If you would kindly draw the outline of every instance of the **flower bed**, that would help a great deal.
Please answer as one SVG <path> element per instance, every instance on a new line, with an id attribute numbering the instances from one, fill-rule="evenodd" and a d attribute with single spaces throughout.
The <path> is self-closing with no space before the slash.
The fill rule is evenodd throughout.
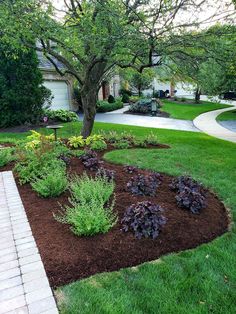
<path id="1" fill-rule="evenodd" d="M 146 261 L 154 260 L 167 253 L 193 248 L 202 243 L 208 242 L 227 231 L 228 223 L 227 212 L 223 205 L 214 194 L 204 189 L 205 204 L 198 210 L 199 214 L 194 214 L 189 207 L 182 208 L 183 201 L 179 207 L 176 197 L 182 190 L 182 183 L 195 192 L 203 191 L 202 187 L 190 180 L 181 179 L 177 181 L 165 174 L 154 175 L 149 171 L 108 163 L 102 159 L 104 152 L 97 151 L 97 155 L 91 154 L 92 159 L 97 158 L 101 163 L 89 163 L 89 168 L 87 163 L 89 158 L 70 156 L 66 168 L 69 178 L 74 177 L 83 178 L 85 171 L 89 177 L 94 178 L 98 172 L 97 167 L 107 170 L 100 170 L 100 175 L 109 176 L 109 180 L 114 180 L 114 188 L 115 202 L 112 208 L 113 212 L 116 216 L 109 228 L 103 233 L 98 233 L 91 236 L 80 236 L 71 230 L 71 224 L 63 224 L 54 217 L 60 215 L 62 207 L 72 206 L 68 199 L 72 194 L 67 190 L 58 197 L 50 198 L 42 198 L 34 191 L 29 183 L 20 186 L 18 178 L 17 183 L 27 215 L 51 284 L 53 288 L 97 273 L 116 270 L 130 266 L 135 266 Z M 134 221 L 133 214 L 138 209 L 145 210 L 141 216 L 141 228 L 136 232 L 124 223 L 125 214 L 129 208 L 127 223 Z M 109 136 L 108 151 L 114 149 L 111 145 L 114 140 L 115 134 Z M 153 231 L 147 232 L 145 217 L 148 217 L 148 227 L 155 225 Z M 151 183 L 153 187 L 152 194 L 144 187 Z M 2 170 L 11 169 L 12 164 L 0 169 Z M 139 188 L 136 194 L 137 184 Z M 158 212 L 158 217 L 154 215 Z"/>

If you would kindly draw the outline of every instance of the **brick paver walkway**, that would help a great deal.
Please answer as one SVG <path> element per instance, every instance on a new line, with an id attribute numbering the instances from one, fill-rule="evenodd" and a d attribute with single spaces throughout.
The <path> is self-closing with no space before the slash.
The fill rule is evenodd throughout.
<path id="1" fill-rule="evenodd" d="M 59 314 L 56 305 L 46 274 L 45 270 L 38 251 L 36 243 L 33 236 L 12 172 L 0 172 L 0 228 L 1 232 L 0 243 L 0 314 L 9 314 L 13 313 L 22 314 L 37 314 L 41 313 L 48 314 Z"/>

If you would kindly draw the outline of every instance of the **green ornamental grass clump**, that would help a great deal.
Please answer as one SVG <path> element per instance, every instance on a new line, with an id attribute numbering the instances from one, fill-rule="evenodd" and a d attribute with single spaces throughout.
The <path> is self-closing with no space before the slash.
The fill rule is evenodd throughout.
<path id="1" fill-rule="evenodd" d="M 58 171 L 54 171 L 46 175 L 44 175 L 42 179 L 38 179 L 32 183 L 31 184 L 33 190 L 37 192 L 40 196 L 47 198 L 48 197 L 57 197 L 63 193 L 67 188 L 68 186 L 68 182 L 65 171 L 60 170 L 59 168 Z"/>
<path id="2" fill-rule="evenodd" d="M 60 222 L 70 224 L 73 232 L 79 236 L 91 236 L 100 233 L 105 233 L 114 226 L 117 220 L 117 216 L 113 213 L 114 203 L 114 199 L 110 204 L 109 201 L 114 191 L 114 182 L 109 182 L 103 177 L 91 178 L 84 174 L 81 178 L 74 177 L 70 185 L 71 198 L 69 199 L 70 203 L 70 206 L 64 206 L 62 215 L 54 217 Z"/>
<path id="3" fill-rule="evenodd" d="M 5 149 L 0 149 L 0 167 L 2 167 L 6 165 L 12 161 L 15 160 L 15 156 L 13 155 L 13 151 L 15 151 L 11 148 L 3 148 Z"/>
<path id="4" fill-rule="evenodd" d="M 159 141 L 156 135 L 152 132 L 148 134 L 145 138 L 146 145 L 147 144 L 151 145 L 155 145 L 159 144 Z"/>
<path id="5" fill-rule="evenodd" d="M 114 147 L 118 149 L 128 149 L 130 147 L 130 143 L 126 140 L 120 140 L 113 144 Z"/>

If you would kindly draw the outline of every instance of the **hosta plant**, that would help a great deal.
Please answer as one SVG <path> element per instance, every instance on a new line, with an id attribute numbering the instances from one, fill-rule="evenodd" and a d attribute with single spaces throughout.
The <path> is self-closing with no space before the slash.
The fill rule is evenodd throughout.
<path id="1" fill-rule="evenodd" d="M 149 238 L 149 237 L 153 239 L 157 238 L 161 230 L 162 226 L 166 223 L 166 219 L 162 214 L 163 210 L 160 206 L 152 203 L 148 201 L 143 201 L 132 205 L 127 209 L 121 222 L 123 227 L 122 230 L 126 232 L 130 231 L 134 233 L 135 237 L 139 239 L 143 238 Z"/>
<path id="2" fill-rule="evenodd" d="M 162 182 L 162 176 L 158 173 L 154 173 L 147 175 L 139 174 L 131 178 L 129 182 L 127 184 L 127 189 L 133 194 L 138 195 L 155 196 L 156 194 L 157 189 Z"/>
<path id="3" fill-rule="evenodd" d="M 84 147 L 85 145 L 85 141 L 83 137 L 81 136 L 73 136 L 69 138 L 68 141 L 68 145 L 73 148 Z"/>
<path id="4" fill-rule="evenodd" d="M 55 121 L 69 122 L 73 122 L 78 121 L 78 117 L 76 113 L 68 110 L 58 109 L 60 110 L 55 110 L 46 109 L 43 113 L 44 117 L 46 117 L 50 120 Z"/>
<path id="5" fill-rule="evenodd" d="M 88 146 L 92 144 L 93 143 L 100 141 L 104 141 L 104 137 L 100 134 L 93 134 L 95 135 L 91 135 L 85 139 L 86 146 L 87 144 Z"/>
<path id="6" fill-rule="evenodd" d="M 113 181 L 115 177 L 115 172 L 114 170 L 110 170 L 103 167 L 102 167 L 100 168 L 99 168 L 96 174 L 96 177 L 101 177 L 105 179 L 109 182 Z"/>
<path id="7" fill-rule="evenodd" d="M 180 191 L 176 196 L 177 205 L 182 208 L 184 208 L 189 210 L 194 214 L 199 214 L 200 210 L 206 207 L 206 198 L 200 193 L 193 188 L 194 189 L 188 188 L 190 187 L 186 187 Z"/>

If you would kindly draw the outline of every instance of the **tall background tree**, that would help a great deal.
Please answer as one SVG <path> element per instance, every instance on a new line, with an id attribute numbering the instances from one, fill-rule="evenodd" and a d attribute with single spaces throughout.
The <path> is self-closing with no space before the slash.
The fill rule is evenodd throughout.
<path id="1" fill-rule="evenodd" d="M 194 43 L 187 47 L 186 48 L 186 54 L 175 54 L 169 57 L 168 61 L 162 69 L 161 76 L 163 80 L 170 80 L 174 82 L 179 82 L 190 83 L 194 90 L 196 103 L 200 102 L 200 97 L 202 93 L 212 96 L 216 96 L 222 93 L 232 90 L 236 90 L 236 51 L 234 48 L 236 44 L 236 27 L 233 25 L 217 25 L 205 31 L 196 32 L 192 33 L 192 39 Z"/>
<path id="2" fill-rule="evenodd" d="M 135 70 L 131 69 L 126 69 L 125 71 L 121 71 L 120 76 L 121 74 L 122 79 L 128 82 L 130 88 L 133 92 L 138 93 L 139 96 L 141 96 L 143 91 L 146 89 L 147 89 L 151 88 L 154 77 L 155 79 L 156 74 L 154 70 L 152 69 L 143 69 L 145 70 L 141 73 Z"/>
<path id="3" fill-rule="evenodd" d="M 45 88 L 42 84 L 43 82 L 42 75 L 38 67 L 38 60 L 35 49 L 25 51 L 13 49 L 11 46 L 1 44 L 0 49 L 0 127 L 5 127 L 28 123 L 35 123 L 42 115 L 42 108 L 45 101 L 50 101 L 50 91 Z"/>
<path id="4" fill-rule="evenodd" d="M 227 19 L 232 18 L 235 13 L 231 0 L 195 0 L 159 0 L 155 1 L 131 0 L 64 0 L 64 6 L 57 10 L 53 6 L 54 1 L 46 0 L 2 0 L 0 8 L 0 36 L 2 41 L 9 41 L 10 37 L 14 46 L 33 47 L 37 39 L 41 45 L 37 47 L 51 62 L 61 75 L 70 74 L 74 76 L 80 85 L 84 116 L 82 134 L 85 138 L 91 133 L 96 112 L 96 106 L 98 90 L 103 79 L 114 65 L 123 68 L 131 67 L 141 72 L 148 67 L 161 65 L 168 57 L 178 54 L 186 55 L 185 37 L 181 36 L 183 33 L 200 25 L 203 27 L 222 18 Z M 63 71 L 56 66 L 55 58 L 66 66 Z M 189 46 L 192 42 L 190 34 L 187 42 Z M 153 54 L 157 56 L 153 62 Z"/>

